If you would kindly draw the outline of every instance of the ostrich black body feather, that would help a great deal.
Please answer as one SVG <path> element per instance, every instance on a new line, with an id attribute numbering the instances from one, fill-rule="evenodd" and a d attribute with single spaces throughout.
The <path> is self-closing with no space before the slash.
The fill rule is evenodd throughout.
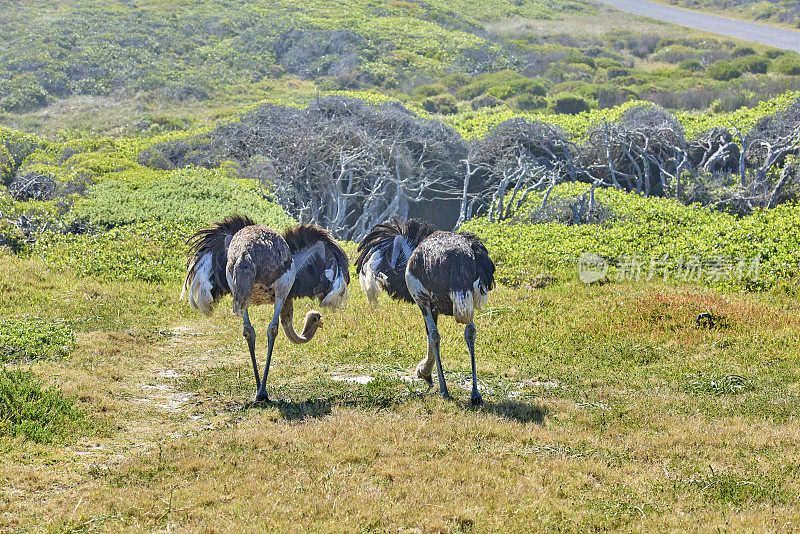
<path id="1" fill-rule="evenodd" d="M 397 237 L 401 236 L 411 251 L 412 251 L 426 238 L 435 232 L 435 228 L 426 222 L 418 220 L 403 221 L 398 219 L 375 225 L 370 232 L 358 246 L 359 255 L 355 263 L 356 269 L 359 275 L 366 274 L 368 270 L 372 270 L 380 277 L 379 284 L 392 298 L 410 302 L 414 302 L 406 285 L 405 276 L 406 265 L 409 259 L 404 250 L 398 255 L 396 263 L 392 265 L 393 248 Z"/>
<path id="2" fill-rule="evenodd" d="M 489 257 L 486 248 L 474 234 L 436 231 L 425 239 L 417 246 L 408 263 L 407 272 L 422 284 L 426 301 L 435 315 L 454 315 L 453 302 L 453 294 L 462 295 L 473 292 L 480 292 L 480 297 L 486 297 L 494 285 L 495 266 Z"/>
<path id="3" fill-rule="evenodd" d="M 282 235 L 287 244 L 293 256 L 310 248 L 318 243 L 323 243 L 325 251 L 325 259 L 317 255 L 311 257 L 303 266 L 296 265 L 297 273 L 289 297 L 294 298 L 308 297 L 322 300 L 332 292 L 336 290 L 343 279 L 345 286 L 350 283 L 349 268 L 349 261 L 345 252 L 328 231 L 319 226 L 311 224 L 302 224 L 285 229 Z"/>
<path id="4" fill-rule="evenodd" d="M 264 225 L 259 225 L 247 217 L 235 215 L 196 232 L 188 241 L 191 252 L 181 298 L 188 297 L 192 307 L 207 315 L 211 314 L 217 301 L 228 292 L 232 294 L 232 311 L 242 318 L 243 335 L 247 341 L 257 388 L 256 401 L 267 401 L 266 383 L 279 324 L 290 341 L 297 344 L 308 343 L 322 325 L 322 316 L 317 310 L 307 312 L 301 334 L 295 331 L 293 323 L 293 299 L 301 297 L 317 298 L 323 306 L 340 307 L 347 301 L 347 285 L 349 281 L 349 264 L 346 254 L 325 229 L 316 226 L 303 224 L 287 229 L 281 234 Z M 260 305 L 274 303 L 273 317 L 267 330 L 267 356 L 263 374 L 259 375 L 255 352 L 256 333 L 250 321 L 248 309 L 251 305 Z"/>

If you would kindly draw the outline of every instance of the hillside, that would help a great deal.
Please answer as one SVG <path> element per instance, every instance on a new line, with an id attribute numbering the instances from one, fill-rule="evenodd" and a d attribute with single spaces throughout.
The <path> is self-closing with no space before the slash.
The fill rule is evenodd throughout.
<path id="1" fill-rule="evenodd" d="M 84 134 L 138 135 L 184 128 L 266 98 L 307 103 L 319 90 L 369 90 L 416 102 L 432 113 L 448 114 L 473 108 L 495 107 L 536 112 L 575 113 L 585 109 L 610 107 L 638 97 L 671 109 L 729 111 L 800 87 L 800 55 L 718 39 L 696 32 L 682 32 L 579 2 L 494 2 L 477 4 L 452 2 L 371 2 L 360 0 L 343 7 L 327 2 L 253 4 L 243 1 L 175 8 L 163 3 L 83 2 L 53 6 L 29 2 L 0 13 L 0 124 L 54 136 L 66 130 Z M 616 30 L 613 25 L 621 16 L 629 30 Z"/>

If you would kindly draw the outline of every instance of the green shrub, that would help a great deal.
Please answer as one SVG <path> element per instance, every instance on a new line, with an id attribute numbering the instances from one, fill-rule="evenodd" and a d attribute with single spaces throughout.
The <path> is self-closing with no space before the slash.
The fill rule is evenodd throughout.
<path id="1" fill-rule="evenodd" d="M 740 77 L 742 73 L 733 63 L 725 61 L 719 61 L 708 67 L 708 74 L 714 79 L 720 81 L 728 81 Z"/>
<path id="2" fill-rule="evenodd" d="M 705 68 L 698 60 L 694 59 L 688 59 L 679 63 L 678 67 L 683 70 L 691 72 L 701 72 L 705 70 Z"/>
<path id="3" fill-rule="evenodd" d="M 737 59 L 733 64 L 744 72 L 747 72 L 757 74 L 763 74 L 767 72 L 771 63 L 769 59 L 757 56 L 758 55 L 747 55 Z"/>
<path id="4" fill-rule="evenodd" d="M 606 69 L 606 75 L 607 79 L 611 80 L 612 79 L 621 77 L 628 76 L 629 70 L 625 68 L 621 67 L 614 67 Z"/>
<path id="5" fill-rule="evenodd" d="M 800 75 L 800 58 L 793 55 L 786 55 L 773 62 L 773 67 L 775 71 L 781 74 L 794 76 L 796 75 Z"/>
<path id="6" fill-rule="evenodd" d="M 470 103 L 470 107 L 474 110 L 478 110 L 482 108 L 494 108 L 500 106 L 503 102 L 491 95 L 483 95 L 474 99 Z"/>
<path id="7" fill-rule="evenodd" d="M 42 86 L 36 77 L 29 73 L 23 73 L 13 78 L 12 80 L 0 83 L 0 108 L 9 112 L 21 113 L 42 107 L 48 103 L 48 93 Z"/>
<path id="8" fill-rule="evenodd" d="M 675 44 L 660 49 L 652 55 L 651 59 L 655 61 L 661 61 L 671 63 L 677 63 L 696 58 L 698 54 L 698 50 L 683 45 Z"/>
<path id="9" fill-rule="evenodd" d="M 93 224 L 106 227 L 156 220 L 184 220 L 207 224 L 235 213 L 247 214 L 258 221 L 278 229 L 290 224 L 291 219 L 281 208 L 262 197 L 255 182 L 251 180 L 241 180 L 224 177 L 224 170 L 183 169 L 169 173 L 138 170 L 108 178 L 90 188 L 88 198 L 79 201 L 75 207 L 76 215 L 88 217 Z"/>
<path id="10" fill-rule="evenodd" d="M 531 111 L 547 107 L 547 101 L 545 97 L 535 95 L 528 93 L 517 96 L 515 102 L 516 107 L 523 111 Z"/>
<path id="11" fill-rule="evenodd" d="M 187 251 L 185 240 L 201 225 L 186 220 L 156 221 L 118 226 L 104 233 L 79 235 L 54 233 L 44 233 L 31 248 L 31 254 L 47 263 L 57 270 L 68 271 L 79 276 L 95 276 L 104 281 L 140 280 L 150 282 L 161 282 L 178 279 L 183 273 Z"/>
<path id="12" fill-rule="evenodd" d="M 413 90 L 411 94 L 412 98 L 419 99 L 435 96 L 448 91 L 444 84 L 438 84 L 433 84 L 423 85 L 419 86 Z"/>
<path id="13" fill-rule="evenodd" d="M 20 370 L 9 370 L 4 367 L 0 371 L 0 436 L 20 437 L 38 443 L 50 443 L 66 439 L 83 424 L 84 414 L 76 405 L 74 398 L 65 397 L 57 386 L 46 386 L 32 372 Z"/>
<path id="14" fill-rule="evenodd" d="M 17 226 L 6 220 L 0 219 L 0 247 L 9 247 L 14 252 L 18 252 L 24 247 L 24 236 Z"/>
<path id="15" fill-rule="evenodd" d="M 1 126 L 0 127 L 0 185 L 8 185 L 16 172 L 22 164 L 24 160 L 36 152 L 50 147 L 49 143 L 33 135 L 20 132 Z"/>
<path id="16" fill-rule="evenodd" d="M 458 90 L 455 94 L 459 100 L 471 100 L 484 94 L 489 94 L 503 100 L 507 99 L 519 94 L 529 93 L 543 97 L 547 91 L 547 81 L 539 79 L 532 79 L 510 70 L 504 70 L 478 76 L 474 81 Z"/>
<path id="17" fill-rule="evenodd" d="M 735 47 L 731 52 L 731 55 L 735 58 L 740 58 L 748 56 L 756 55 L 755 51 L 752 47 L 746 46 Z"/>
<path id="18" fill-rule="evenodd" d="M 74 346 L 74 332 L 66 326 L 51 319 L 20 317 L 22 318 L 0 319 L 0 362 L 25 359 L 47 359 L 67 356 Z"/>
<path id="19" fill-rule="evenodd" d="M 617 60 L 610 58 L 605 57 L 595 58 L 595 64 L 597 68 L 604 68 L 609 69 L 607 68 L 621 67 L 620 63 Z"/>
<path id="20" fill-rule="evenodd" d="M 782 56 L 786 54 L 786 50 L 776 49 L 769 49 L 764 52 L 765 56 L 770 59 L 775 59 Z"/>
<path id="21" fill-rule="evenodd" d="M 424 99 L 421 103 L 423 108 L 430 113 L 436 113 L 446 115 L 454 114 L 458 112 L 458 109 L 455 97 L 449 94 L 441 94 L 436 96 Z"/>
<path id="22" fill-rule="evenodd" d="M 737 280 L 735 271 L 724 280 L 710 279 L 706 269 L 699 282 L 758 290 L 775 287 L 784 281 L 800 277 L 800 257 L 794 252 L 800 248 L 800 207 L 792 203 L 783 204 L 774 209 L 757 211 L 748 217 L 738 217 L 698 206 L 686 206 L 673 199 L 648 198 L 612 189 L 597 189 L 595 200 L 617 216 L 603 224 L 578 225 L 548 224 L 525 224 L 522 214 L 516 220 L 490 224 L 485 217 L 471 221 L 461 228 L 479 234 L 499 268 L 499 277 L 513 277 L 516 272 L 531 271 L 532 266 L 553 270 L 564 269 L 576 274 L 578 259 L 583 252 L 590 252 L 611 260 L 637 255 L 649 264 L 650 258 L 660 258 L 666 255 L 673 261 L 697 256 L 705 261 L 723 258 L 735 264 L 744 260 L 742 278 Z M 586 184 L 565 184 L 555 188 L 551 194 L 557 197 L 574 198 L 586 191 Z M 541 203 L 541 195 L 535 195 L 528 206 L 531 211 Z M 758 257 L 756 266 L 750 261 Z"/>
<path id="23" fill-rule="evenodd" d="M 574 53 L 568 56 L 561 60 L 565 64 L 582 64 L 594 69 L 596 68 L 595 60 L 588 56 L 581 54 Z"/>
<path id="24" fill-rule="evenodd" d="M 450 90 L 454 90 L 466 85 L 470 83 L 473 80 L 468 75 L 461 73 L 455 73 L 447 76 L 441 79 L 440 82 L 444 85 Z"/>
<path id="25" fill-rule="evenodd" d="M 553 101 L 553 108 L 556 113 L 563 114 L 577 114 L 582 112 L 589 111 L 591 107 L 588 101 L 582 97 L 574 94 L 566 93 L 561 93 L 556 95 Z"/>

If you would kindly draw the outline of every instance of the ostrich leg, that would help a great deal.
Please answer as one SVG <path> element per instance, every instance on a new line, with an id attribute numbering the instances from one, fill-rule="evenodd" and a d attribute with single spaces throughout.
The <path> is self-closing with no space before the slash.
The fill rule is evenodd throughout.
<path id="1" fill-rule="evenodd" d="M 247 308 L 245 308 L 243 315 L 243 335 L 246 339 L 251 357 L 254 372 L 255 376 L 256 386 L 258 389 L 260 385 L 260 380 L 255 353 L 255 342 L 256 336 L 255 331 L 250 322 Z"/>
<path id="2" fill-rule="evenodd" d="M 423 308 L 423 313 L 428 333 L 428 341 L 429 347 L 432 347 L 437 368 L 437 374 L 441 396 L 448 401 L 450 396 L 446 385 L 440 355 L 440 335 L 437 328 L 436 322 L 430 308 Z"/>
<path id="3" fill-rule="evenodd" d="M 286 299 L 294 282 L 295 274 L 294 267 L 293 267 L 277 280 L 274 286 L 275 294 L 275 305 L 273 318 L 269 325 L 267 333 L 268 339 L 268 352 L 264 372 L 261 378 L 261 382 L 257 392 L 255 402 L 269 401 L 266 389 L 266 383 L 275 341 L 278 333 L 279 316 Z"/>
<path id="4" fill-rule="evenodd" d="M 470 322 L 465 326 L 464 337 L 466 342 L 471 356 L 472 378 L 472 382 L 471 405 L 479 405 L 483 403 L 481 396 L 478 391 L 478 386 L 474 346 L 476 331 L 474 323 Z"/>
<path id="5" fill-rule="evenodd" d="M 420 361 L 416 369 L 416 373 L 417 377 L 422 379 L 431 387 L 433 386 L 432 377 L 432 370 L 435 363 L 435 357 L 434 348 L 430 336 L 430 329 L 428 329 L 427 320 L 425 325 L 426 329 L 426 335 L 428 340 L 427 347 L 427 357 Z M 433 323 L 437 325 L 438 316 L 432 313 Z"/>

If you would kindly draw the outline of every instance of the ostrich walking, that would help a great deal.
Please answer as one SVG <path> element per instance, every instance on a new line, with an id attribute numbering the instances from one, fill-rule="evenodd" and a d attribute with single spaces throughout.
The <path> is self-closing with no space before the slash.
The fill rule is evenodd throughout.
<path id="1" fill-rule="evenodd" d="M 395 221 L 376 225 L 360 244 L 356 265 L 361 285 L 371 304 L 377 303 L 377 294 L 384 289 L 393 298 L 416 303 L 422 312 L 426 327 L 428 346 L 427 357 L 417 364 L 416 374 L 432 386 L 432 368 L 436 364 L 440 392 L 445 399 L 449 398 L 440 357 L 440 337 L 437 327 L 438 315 L 452 315 L 457 323 L 465 324 L 464 337 L 471 357 L 472 377 L 471 403 L 475 405 L 483 403 L 478 388 L 474 346 L 476 331 L 473 321 L 475 312 L 487 304 L 489 290 L 493 288 L 495 267 L 485 248 L 476 235 L 433 230 L 432 226 L 417 220 Z"/>
<path id="2" fill-rule="evenodd" d="M 216 304 L 224 295 L 231 293 L 233 297 L 233 313 L 243 318 L 243 335 L 247 342 L 252 361 L 257 390 L 255 401 L 267 401 L 266 382 L 279 322 L 289 340 L 295 344 L 307 343 L 323 325 L 320 312 L 314 310 L 307 312 L 301 333 L 295 332 L 293 324 L 293 299 L 303 297 L 316 298 L 323 306 L 340 307 L 346 302 L 349 279 L 349 264 L 346 254 L 327 231 L 315 225 L 302 224 L 286 229 L 282 235 L 266 226 L 258 225 L 248 217 L 235 215 L 197 231 L 189 240 L 191 252 L 181 299 L 187 298 L 193 308 L 207 315 L 211 314 Z M 255 355 L 255 332 L 248 315 L 248 306 L 274 303 L 274 313 L 267 332 L 268 351 L 264 375 L 260 378 Z"/>

